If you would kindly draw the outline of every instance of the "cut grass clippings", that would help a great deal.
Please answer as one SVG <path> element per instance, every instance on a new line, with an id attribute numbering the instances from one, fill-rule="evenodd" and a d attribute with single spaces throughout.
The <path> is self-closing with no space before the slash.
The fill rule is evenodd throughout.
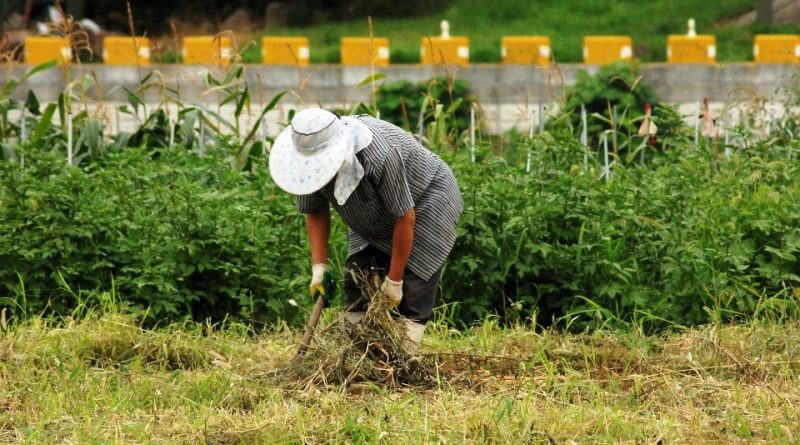
<path id="1" fill-rule="evenodd" d="M 375 386 L 373 392 L 355 396 L 339 385 L 293 389 L 275 385 L 268 374 L 287 365 L 296 352 L 299 333 L 285 328 L 257 334 L 242 326 L 175 325 L 154 330 L 141 329 L 133 317 L 118 314 L 89 315 L 79 320 L 52 321 L 36 318 L 13 325 L 0 338 L 0 443 L 206 443 L 210 444 L 277 443 L 796 443 L 800 435 L 800 381 L 800 324 L 756 322 L 740 325 L 708 326 L 657 337 L 617 332 L 574 334 L 526 328 L 499 329 L 491 319 L 467 332 L 456 332 L 439 323 L 431 325 L 420 353 L 422 360 L 444 372 L 469 376 L 475 386 L 441 383 L 429 389 Z M 340 315 L 329 309 L 322 324 L 327 325 Z"/>

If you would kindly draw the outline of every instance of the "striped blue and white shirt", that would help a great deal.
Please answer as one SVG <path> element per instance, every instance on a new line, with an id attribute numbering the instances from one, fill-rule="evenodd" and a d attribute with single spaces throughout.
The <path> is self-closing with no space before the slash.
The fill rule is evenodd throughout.
<path id="1" fill-rule="evenodd" d="M 411 135 L 395 125 L 362 114 L 357 118 L 371 129 L 373 136 L 372 143 L 356 154 L 365 171 L 364 176 L 345 204 L 340 207 L 334 197 L 334 179 L 315 194 L 297 196 L 297 207 L 301 213 L 318 213 L 331 204 L 349 228 L 349 256 L 371 245 L 390 255 L 392 251 L 392 240 L 395 221 L 413 207 L 416 217 L 412 250 L 406 267 L 426 281 L 440 269 L 456 240 L 456 226 L 463 208 L 463 203 L 457 183 L 449 166 L 436 155 L 424 147 Z"/>

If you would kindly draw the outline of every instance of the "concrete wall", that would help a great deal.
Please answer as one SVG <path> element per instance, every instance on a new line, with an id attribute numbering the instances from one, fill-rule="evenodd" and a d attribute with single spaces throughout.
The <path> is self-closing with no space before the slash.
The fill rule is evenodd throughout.
<path id="1" fill-rule="evenodd" d="M 564 86 L 573 84 L 581 70 L 596 72 L 597 66 L 570 64 L 543 68 L 534 66 L 472 65 L 465 67 L 450 67 L 411 65 L 396 65 L 376 70 L 386 75 L 386 81 L 408 80 L 414 82 L 427 80 L 439 74 L 467 80 L 481 104 L 485 119 L 493 131 L 503 131 L 511 126 L 526 126 L 529 105 L 539 103 L 559 103 Z M 643 65 L 640 70 L 642 81 L 653 87 L 665 101 L 677 104 L 692 104 L 706 96 L 716 104 L 734 102 L 737 96 L 760 96 L 771 102 L 780 102 L 794 83 L 800 84 L 797 65 L 772 65 L 745 63 L 732 63 L 712 66 L 652 64 Z M 356 102 L 371 102 L 372 86 L 357 86 L 372 74 L 369 67 L 347 67 L 339 65 L 314 65 L 305 68 L 250 65 L 246 67 L 246 77 L 255 104 L 264 104 L 281 91 L 291 90 L 282 100 L 283 107 L 296 107 L 302 104 L 346 107 Z M 145 75 L 152 72 L 145 94 L 147 102 L 159 103 L 164 96 L 180 98 L 185 103 L 217 104 L 219 99 L 217 92 L 209 92 L 204 80 L 209 69 L 199 66 L 175 65 L 154 66 L 139 70 L 134 67 L 85 65 L 73 67 L 69 73 L 71 79 L 78 79 L 87 74 L 96 78 L 100 87 L 93 89 L 91 96 L 110 102 L 125 102 L 125 93 L 121 86 L 136 91 Z M 54 69 L 34 76 L 16 92 L 22 97 L 30 86 L 42 102 L 54 101 L 67 84 L 65 70 Z M 11 76 L 19 78 L 27 68 L 17 67 L 4 73 L 4 83 Z M 218 69 L 211 69 L 212 75 L 219 79 L 225 74 Z"/>

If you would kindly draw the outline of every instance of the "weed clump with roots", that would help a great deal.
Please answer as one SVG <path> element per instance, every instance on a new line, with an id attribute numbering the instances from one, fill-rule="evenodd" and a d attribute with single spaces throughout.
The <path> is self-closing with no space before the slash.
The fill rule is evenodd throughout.
<path id="1" fill-rule="evenodd" d="M 370 384 L 393 389 L 406 387 L 421 388 L 432 388 L 438 385 L 441 377 L 434 366 L 417 357 L 409 347 L 403 326 L 403 319 L 392 316 L 388 302 L 379 289 L 378 275 L 359 274 L 356 278 L 361 285 L 362 297 L 369 301 L 368 307 L 361 321 L 355 324 L 346 320 L 344 316 L 340 317 L 324 329 L 318 331 L 307 351 L 274 374 L 279 382 L 293 389 L 309 390 L 316 387 L 349 386 L 356 384 Z"/>

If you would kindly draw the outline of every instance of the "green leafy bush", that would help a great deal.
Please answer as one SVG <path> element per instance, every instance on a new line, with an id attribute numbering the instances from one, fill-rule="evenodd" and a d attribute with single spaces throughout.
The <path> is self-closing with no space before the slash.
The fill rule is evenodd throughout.
<path id="1" fill-rule="evenodd" d="M 231 314 L 258 321 L 298 320 L 299 313 L 286 303 L 292 297 L 302 302 L 306 284 L 303 273 L 308 269 L 303 219 L 294 208 L 293 199 L 275 187 L 262 164 L 250 174 L 232 168 L 228 159 L 212 155 L 199 157 L 183 149 L 161 149 L 156 160 L 150 150 L 128 150 L 107 154 L 100 163 L 82 169 L 65 167 L 63 158 L 45 153 L 33 156 L 24 170 L 11 163 L 0 163 L 0 281 L 17 302 L 5 304 L 13 307 L 25 298 L 28 312 L 44 310 L 61 314 L 76 307 L 78 295 L 66 291 L 64 283 L 74 290 L 108 289 L 114 283 L 119 294 L 137 308 L 147 309 L 152 320 L 168 318 L 221 319 Z M 20 295 L 19 282 L 23 282 L 26 295 Z"/>
<path id="2" fill-rule="evenodd" d="M 672 323 L 693 324 L 747 317 L 764 310 L 797 315 L 800 280 L 797 258 L 800 253 L 800 232 L 795 223 L 800 216 L 800 203 L 788 198 L 800 192 L 797 161 L 785 161 L 786 154 L 765 143 L 730 159 L 716 157 L 707 145 L 700 150 L 686 149 L 662 154 L 654 160 L 654 166 L 617 168 L 611 182 L 598 181 L 599 167 L 583 170 L 584 149 L 573 138 L 553 138 L 547 133 L 535 141 L 530 174 L 500 159 L 474 164 L 458 159 L 453 161 L 466 205 L 458 239 L 442 283 L 446 302 L 454 304 L 455 319 L 468 323 L 495 312 L 509 321 L 537 314 L 541 323 L 549 323 L 553 317 L 563 317 L 568 324 L 574 317 L 594 326 L 634 321 L 651 328 L 662 328 Z"/>
<path id="3" fill-rule="evenodd" d="M 614 149 L 616 153 L 623 141 L 616 141 L 617 134 L 627 140 L 636 135 L 643 118 L 646 103 L 653 107 L 652 119 L 659 129 L 659 139 L 674 137 L 683 126 L 682 119 L 672 107 L 663 103 L 653 89 L 641 80 L 635 64 L 622 62 L 601 67 L 595 75 L 584 71 L 579 72 L 575 84 L 567 89 L 567 100 L 561 115 L 552 121 L 551 128 L 566 126 L 577 130 L 582 127 L 580 110 L 583 105 L 588 115 L 588 144 L 595 147 L 600 143 L 601 133 L 608 130 L 616 130 Z M 628 146 L 626 151 L 632 151 L 633 147 Z"/>
<path id="4" fill-rule="evenodd" d="M 415 132 L 418 126 L 420 113 L 422 113 L 425 125 L 435 120 L 434 113 L 437 105 L 441 105 L 445 110 L 450 125 L 461 130 L 469 129 L 469 108 L 474 101 L 467 82 L 462 79 L 453 79 L 441 76 L 424 82 L 414 83 L 407 81 L 390 82 L 383 85 L 377 91 L 377 102 L 378 108 L 381 112 L 381 118 L 410 131 Z"/>

